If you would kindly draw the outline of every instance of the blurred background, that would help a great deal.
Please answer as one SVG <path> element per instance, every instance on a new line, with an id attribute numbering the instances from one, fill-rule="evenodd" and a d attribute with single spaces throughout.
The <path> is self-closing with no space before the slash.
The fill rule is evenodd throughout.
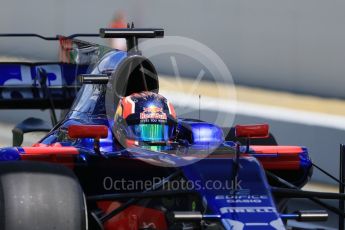
<path id="1" fill-rule="evenodd" d="M 2 0 L 0 11 L 0 33 L 37 33 L 48 36 L 59 34 L 88 33 L 97 33 L 99 28 L 112 26 L 117 17 L 121 16 L 124 23 L 135 21 L 135 27 L 163 27 L 166 35 L 187 37 L 202 43 L 210 48 L 224 61 L 231 73 L 236 87 L 238 107 L 234 123 L 268 123 L 279 144 L 307 146 L 314 162 L 334 175 L 338 177 L 339 153 L 339 144 L 345 143 L 345 31 L 343 27 L 345 20 L 345 1 L 339 0 L 277 0 L 220 0 L 216 1 L 198 0 L 185 1 L 181 0 L 169 1 L 146 0 L 142 1 L 126 0 L 105 0 L 101 1 L 81 0 L 53 0 L 49 1 L 33 0 L 24 3 L 18 0 Z M 57 46 L 41 40 L 16 38 L 6 39 L 0 38 L 0 57 L 18 56 L 34 60 L 56 60 Z M 36 111 L 6 111 L 0 111 L 0 121 L 3 127 L 0 133 L 1 145 L 11 145 L 10 129 L 18 122 L 27 116 L 42 116 L 49 120 L 48 113 Z M 328 191 L 335 191 L 336 185 L 315 169 L 312 181 L 314 185 L 321 186 Z M 195 66 L 191 64 L 185 65 L 181 64 L 179 67 L 186 84 L 195 77 Z M 170 64 L 157 58 L 154 62 L 162 75 L 174 75 Z M 206 76 L 203 84 L 212 84 Z M 97 38 L 97 42 L 106 42 Z M 215 112 L 209 109 L 207 113 Z"/>

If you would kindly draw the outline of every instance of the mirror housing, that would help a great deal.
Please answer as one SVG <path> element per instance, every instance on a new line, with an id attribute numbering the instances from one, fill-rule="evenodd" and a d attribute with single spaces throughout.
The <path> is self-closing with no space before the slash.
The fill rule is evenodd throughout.
<path id="1" fill-rule="evenodd" d="M 253 138 L 268 138 L 269 136 L 269 125 L 267 124 L 256 124 L 252 125 L 236 125 L 235 128 L 235 133 L 236 137 Z"/>
<path id="2" fill-rule="evenodd" d="M 249 153 L 250 151 L 250 139 L 255 138 L 268 138 L 270 133 L 269 132 L 269 125 L 267 124 L 257 124 L 253 125 L 236 125 L 235 128 L 235 136 L 238 138 L 246 138 L 246 153 Z"/>
<path id="3" fill-rule="evenodd" d="M 104 125 L 72 125 L 68 127 L 68 136 L 71 138 L 91 138 L 95 139 L 106 138 L 108 135 L 108 127 Z"/>
<path id="4" fill-rule="evenodd" d="M 24 135 L 25 133 L 36 132 L 49 132 L 52 128 L 52 126 L 42 119 L 30 117 L 21 122 L 15 126 L 12 130 L 12 135 L 13 133 L 12 140 L 12 145 L 15 146 L 21 146 L 24 140 Z"/>
<path id="5" fill-rule="evenodd" d="M 68 136 L 71 138 L 93 138 L 94 140 L 94 151 L 98 154 L 102 156 L 101 152 L 100 151 L 100 139 L 102 138 L 106 138 L 108 135 L 108 127 L 104 125 L 72 125 L 68 127 Z"/>

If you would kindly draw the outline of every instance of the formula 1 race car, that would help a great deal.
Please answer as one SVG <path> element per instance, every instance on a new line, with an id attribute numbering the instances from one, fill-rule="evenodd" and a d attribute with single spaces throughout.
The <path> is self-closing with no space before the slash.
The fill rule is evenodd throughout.
<path id="1" fill-rule="evenodd" d="M 48 40 L 59 40 L 61 46 L 60 63 L 41 63 L 9 62 L 0 64 L 0 108 L 11 108 L 50 109 L 54 125 L 52 129 L 42 120 L 30 117 L 13 128 L 13 147 L 0 149 L 0 228 L 6 230 L 29 229 L 62 229 L 66 230 L 107 229 L 287 229 L 287 220 L 308 221 L 327 220 L 328 213 L 323 210 L 298 211 L 288 214 L 286 209 L 289 198 L 307 198 L 344 218 L 343 206 L 339 208 L 331 206 L 319 199 L 333 199 L 344 200 L 344 194 L 309 192 L 300 190 L 311 177 L 313 165 L 306 148 L 297 146 L 278 146 L 267 124 L 224 127 L 196 119 L 178 118 L 173 106 L 164 96 L 159 94 L 159 81 L 157 72 L 151 61 L 144 57 L 138 49 L 138 39 L 163 37 L 164 31 L 160 29 L 146 29 L 129 28 L 125 29 L 101 29 L 99 34 L 78 34 L 70 36 L 45 37 L 34 34 L 1 34 L 0 36 L 38 37 Z M 95 44 L 75 39 L 84 36 L 100 36 L 104 38 L 127 38 L 128 52 L 102 48 Z M 21 147 L 24 133 L 49 130 L 48 134 L 31 147 Z M 69 109 L 64 118 L 58 121 L 54 109 Z M 81 85 L 75 85 L 76 75 Z M 338 181 L 343 188 L 343 178 Z"/>

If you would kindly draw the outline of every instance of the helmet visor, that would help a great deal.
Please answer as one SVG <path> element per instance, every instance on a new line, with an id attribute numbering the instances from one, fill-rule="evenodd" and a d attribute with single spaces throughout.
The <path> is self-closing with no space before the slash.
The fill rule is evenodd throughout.
<path id="1" fill-rule="evenodd" d="M 168 141 L 169 137 L 169 126 L 166 124 L 139 124 L 135 125 L 131 125 L 130 127 L 133 135 L 133 138 L 139 141 L 158 142 L 164 141 Z"/>

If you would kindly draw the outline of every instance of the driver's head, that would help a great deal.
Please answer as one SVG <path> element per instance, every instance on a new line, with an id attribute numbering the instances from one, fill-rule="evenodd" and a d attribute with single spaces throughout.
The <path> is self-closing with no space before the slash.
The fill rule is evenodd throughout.
<path id="1" fill-rule="evenodd" d="M 176 130 L 176 116 L 174 108 L 171 103 L 167 101 L 167 99 L 157 93 L 149 92 L 142 92 L 140 93 L 135 93 L 121 99 L 116 111 L 114 119 L 114 125 L 115 135 L 119 142 L 125 147 L 132 145 L 148 146 L 163 145 L 173 138 Z"/>

